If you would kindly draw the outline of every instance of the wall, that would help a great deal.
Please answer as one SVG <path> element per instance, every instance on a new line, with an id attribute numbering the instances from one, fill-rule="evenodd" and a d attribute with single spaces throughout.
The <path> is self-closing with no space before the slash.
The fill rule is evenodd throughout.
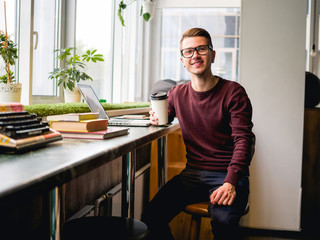
<path id="1" fill-rule="evenodd" d="M 301 175 L 303 134 L 304 93 L 305 69 L 305 48 L 307 0 L 243 0 L 241 8 L 240 73 L 240 82 L 246 89 L 252 102 L 254 111 L 253 117 L 254 129 L 257 139 L 255 155 L 251 167 L 251 178 L 250 213 L 243 220 L 242 225 L 247 227 L 278 230 L 300 230 Z"/>

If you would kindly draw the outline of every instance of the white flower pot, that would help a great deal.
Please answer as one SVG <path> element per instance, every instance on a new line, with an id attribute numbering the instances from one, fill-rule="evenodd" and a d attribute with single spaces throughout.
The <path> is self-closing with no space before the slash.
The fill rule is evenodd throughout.
<path id="1" fill-rule="evenodd" d="M 11 84 L 5 83 L 0 83 L 0 102 L 19 102 L 20 104 L 21 98 L 21 92 L 22 84 L 20 83 L 9 83 Z"/>
<path id="2" fill-rule="evenodd" d="M 150 13 L 150 17 L 149 21 L 151 21 L 154 15 L 155 7 L 156 3 L 155 0 L 151 1 L 152 0 L 142 0 L 143 13 L 141 14 L 148 13 L 146 12 Z"/>
<path id="3" fill-rule="evenodd" d="M 76 103 L 81 101 L 81 94 L 78 89 L 78 87 L 75 87 L 73 91 L 71 91 L 68 89 L 64 89 L 64 98 L 66 103 Z"/>

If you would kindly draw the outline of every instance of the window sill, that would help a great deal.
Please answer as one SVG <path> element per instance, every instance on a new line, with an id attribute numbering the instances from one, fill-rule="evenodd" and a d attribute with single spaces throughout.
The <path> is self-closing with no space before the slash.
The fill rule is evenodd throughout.
<path id="1" fill-rule="evenodd" d="M 25 105 L 25 109 L 30 113 L 35 113 L 39 117 L 45 117 L 50 115 L 54 115 L 70 113 L 77 113 L 90 112 L 89 106 L 85 103 L 60 103 L 58 104 L 43 104 Z M 151 110 L 150 103 L 145 102 L 141 103 L 132 103 L 114 104 L 110 104 L 102 103 L 103 106 L 107 113 L 110 117 L 115 116 L 127 114 L 147 114 Z"/>

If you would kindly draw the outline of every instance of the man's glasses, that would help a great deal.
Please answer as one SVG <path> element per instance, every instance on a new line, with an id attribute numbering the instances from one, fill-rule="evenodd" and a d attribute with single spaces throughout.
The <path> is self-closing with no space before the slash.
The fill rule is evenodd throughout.
<path id="1" fill-rule="evenodd" d="M 189 58 L 193 57 L 195 50 L 200 55 L 206 55 L 208 53 L 209 49 L 214 50 L 210 47 L 212 46 L 206 45 L 200 45 L 200 46 L 193 48 L 186 48 L 181 50 L 181 55 L 185 58 Z"/>

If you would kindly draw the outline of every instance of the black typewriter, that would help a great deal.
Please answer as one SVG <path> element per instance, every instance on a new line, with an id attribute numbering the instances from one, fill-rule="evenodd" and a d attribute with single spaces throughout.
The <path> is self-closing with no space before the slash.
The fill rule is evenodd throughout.
<path id="1" fill-rule="evenodd" d="M 0 151 L 5 150 L 23 150 L 56 141 L 63 139 L 60 133 L 50 128 L 48 122 L 45 122 L 35 114 L 31 114 L 26 111 L 13 111 L 9 112 L 0 112 Z"/>

